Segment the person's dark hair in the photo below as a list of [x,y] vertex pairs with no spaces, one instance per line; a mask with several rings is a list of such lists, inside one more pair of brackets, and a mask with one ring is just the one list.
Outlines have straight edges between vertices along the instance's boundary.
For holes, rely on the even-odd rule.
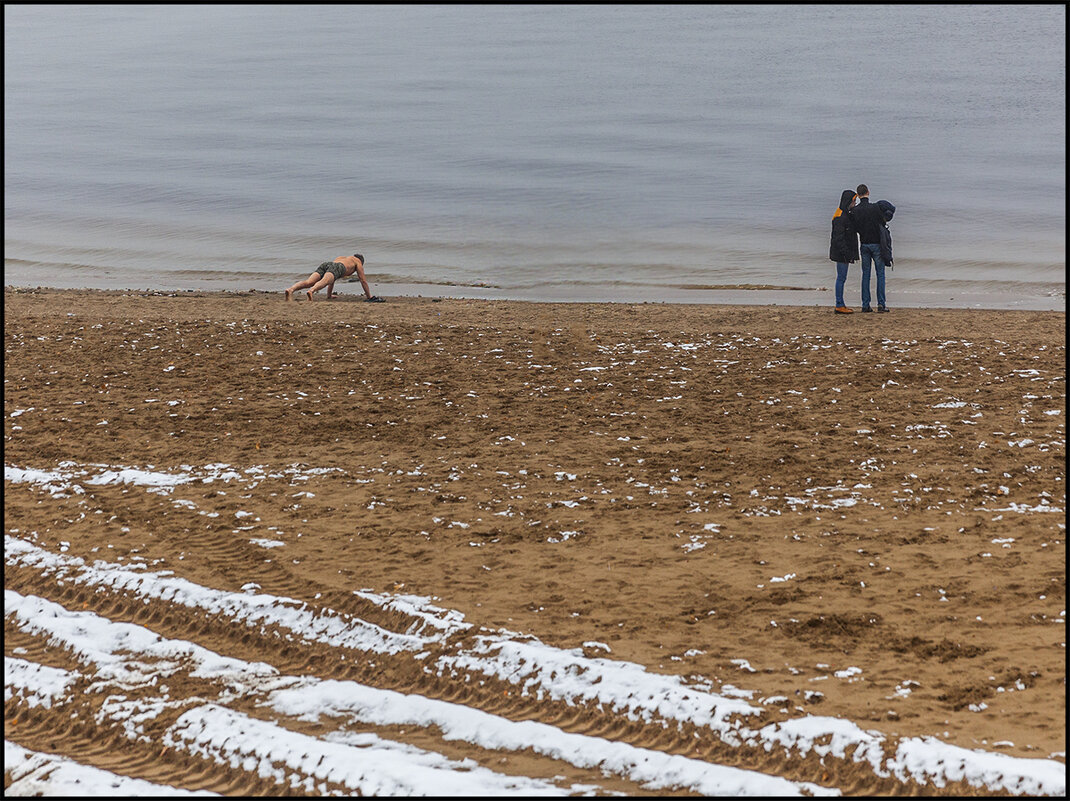
[[856,190],[856,195],[863,196],[868,195],[869,191],[867,186],[864,184],[859,184]]
[[360,260],[362,265],[366,264],[365,263],[365,260],[363,256],[359,253],[355,253],[354,256]]

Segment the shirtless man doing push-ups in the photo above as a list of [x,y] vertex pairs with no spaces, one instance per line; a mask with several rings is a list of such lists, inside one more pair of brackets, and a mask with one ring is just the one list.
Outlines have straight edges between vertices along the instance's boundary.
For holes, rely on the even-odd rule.
[[364,273],[364,257],[360,254],[355,254],[350,257],[339,257],[330,262],[322,263],[319,268],[305,279],[296,283],[285,291],[286,301],[292,300],[293,293],[300,289],[306,289],[307,300],[312,301],[314,293],[323,288],[327,288],[327,300],[332,299],[335,280],[353,275],[355,271],[365,292],[366,301],[373,302],[382,302],[381,298],[372,295]]

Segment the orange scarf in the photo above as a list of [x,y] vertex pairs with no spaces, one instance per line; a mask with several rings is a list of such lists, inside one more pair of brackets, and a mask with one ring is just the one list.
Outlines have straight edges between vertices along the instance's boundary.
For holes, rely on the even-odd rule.
[[[834,213],[833,218],[834,219],[838,218],[844,211],[838,206]],[[857,193],[852,199],[852,204],[857,197]]]

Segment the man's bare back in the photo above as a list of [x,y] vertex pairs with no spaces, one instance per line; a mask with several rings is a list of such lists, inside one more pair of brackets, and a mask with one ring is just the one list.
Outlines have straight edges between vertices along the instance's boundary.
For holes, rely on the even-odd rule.
[[350,277],[356,270],[361,261],[354,256],[344,256],[333,259],[334,262],[343,264],[346,268],[344,277]]

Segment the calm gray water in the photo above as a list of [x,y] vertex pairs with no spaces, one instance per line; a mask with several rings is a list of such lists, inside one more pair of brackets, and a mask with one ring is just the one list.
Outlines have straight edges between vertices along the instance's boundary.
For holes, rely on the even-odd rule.
[[[895,271],[888,273],[889,304],[1065,308],[1065,6],[500,6],[5,6],[5,284],[73,287],[281,289],[326,259],[362,251],[373,290],[386,294],[441,294],[548,299],[724,300],[707,288],[741,285],[829,289],[835,273],[828,256],[830,221],[841,191],[865,181],[876,198],[894,202]],[[780,292],[770,297],[832,304],[831,292]],[[858,267],[851,268],[847,302],[858,303]],[[732,297],[762,302],[763,292],[737,292]]]

